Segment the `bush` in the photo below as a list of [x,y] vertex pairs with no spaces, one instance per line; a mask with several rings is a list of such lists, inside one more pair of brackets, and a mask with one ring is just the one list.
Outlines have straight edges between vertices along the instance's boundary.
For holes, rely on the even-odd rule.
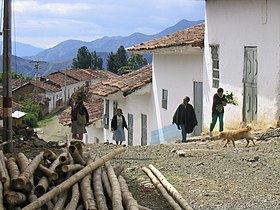
[[38,118],[37,118],[35,114],[31,113],[27,113],[23,118],[23,123],[27,125],[27,126],[32,128],[37,127]]

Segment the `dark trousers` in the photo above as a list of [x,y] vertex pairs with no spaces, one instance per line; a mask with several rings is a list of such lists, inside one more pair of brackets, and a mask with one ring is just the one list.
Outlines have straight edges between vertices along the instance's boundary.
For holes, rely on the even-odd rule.
[[187,135],[186,130],[184,125],[180,125],[182,137],[182,142],[187,142]]

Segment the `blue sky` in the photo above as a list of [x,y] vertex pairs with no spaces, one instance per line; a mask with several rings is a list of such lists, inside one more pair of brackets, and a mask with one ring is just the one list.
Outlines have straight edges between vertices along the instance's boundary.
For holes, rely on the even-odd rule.
[[140,32],[146,34],[155,34],[175,24],[183,19],[192,20],[199,20],[204,19],[204,0],[111,0],[13,0],[12,6],[13,12],[12,40],[19,42],[30,44],[37,47],[48,48],[68,39],[75,39],[85,41],[91,41],[104,36],[127,36],[135,32]]

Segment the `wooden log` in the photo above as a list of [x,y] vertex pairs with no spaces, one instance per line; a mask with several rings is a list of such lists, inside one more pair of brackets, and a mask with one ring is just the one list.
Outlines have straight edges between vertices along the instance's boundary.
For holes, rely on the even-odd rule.
[[10,157],[9,159],[8,157],[7,164],[7,168],[10,176],[11,182],[11,188],[13,188],[14,184],[14,182],[18,177],[20,174],[20,172],[18,166],[16,162],[16,158],[14,157]]
[[[22,153],[18,153],[16,156],[16,161],[18,166],[20,170],[20,173],[23,173],[26,169],[28,166],[30,162],[26,156]],[[30,192],[34,186],[32,179],[33,181],[33,175],[32,175],[26,184],[21,190],[25,192]],[[15,186],[14,182],[18,180],[17,179],[13,182],[13,187],[17,189],[18,189],[16,185]]]
[[[58,199],[54,206],[52,210],[62,210],[64,208],[68,195],[68,190],[67,188],[64,192],[60,193],[60,196],[59,194]],[[73,172],[68,172],[65,178],[66,181],[69,177],[71,177],[72,173]],[[71,162],[71,159],[70,160]]]
[[8,204],[14,206],[18,206],[26,202],[27,198],[25,194],[20,192],[10,191],[5,195],[5,198]]
[[102,175],[102,181],[104,185],[106,192],[109,198],[112,199],[112,191],[109,179],[108,180],[108,175],[106,169],[107,168],[101,167],[102,172],[101,177]]
[[29,164],[29,160],[28,159],[25,155],[25,154],[20,152],[20,154],[19,152],[16,156],[16,162],[17,162],[21,173],[26,169]]
[[118,148],[111,152],[105,155],[98,160],[87,166],[78,172],[73,175],[67,180],[57,186],[48,192],[46,193],[35,201],[24,207],[22,210],[36,210],[56,196],[60,193],[67,189],[82,179],[88,174],[92,173],[95,169],[101,166],[106,162],[110,160],[117,155],[122,153],[127,149],[124,147],[120,147],[122,148]]
[[64,173],[69,172],[77,171],[82,169],[83,167],[84,169],[84,166],[80,164],[71,164],[69,165],[63,165],[61,169]]
[[41,177],[41,178],[35,188],[34,193],[37,197],[39,197],[46,193],[48,189],[49,185],[49,179],[45,176]]
[[[97,208],[100,209],[104,210],[108,210],[108,208],[106,202],[106,197],[105,197],[102,183],[101,172],[101,167],[98,167],[93,173],[93,183],[94,195],[96,199]],[[96,157],[95,160],[98,160],[99,158],[100,157]],[[95,157],[91,156],[89,157],[92,159]]]
[[147,174],[153,183],[155,185],[162,195],[167,201],[174,210],[182,210],[182,209],[179,204],[177,204],[175,200],[170,196],[166,190],[160,182],[152,172],[149,168],[143,167],[142,166],[142,170],[146,173],[147,173]]
[[19,176],[14,183],[15,187],[18,189],[23,189],[24,187],[32,176],[33,176],[34,171],[36,170],[40,163],[43,159],[43,152],[40,152],[30,163],[26,168]]
[[112,203],[113,209],[117,209],[120,210],[124,209],[122,203],[122,198],[120,186],[119,182],[112,166],[110,163],[111,162],[106,162],[105,164],[107,171],[108,176],[110,183],[112,191]]
[[65,210],[76,210],[77,208],[77,206],[81,196],[80,195],[79,185],[80,184],[76,183],[72,186],[72,196],[70,201],[66,207]]
[[1,176],[1,180],[4,184],[7,180],[7,176],[9,175],[6,164],[5,157],[5,156],[2,150],[0,150],[0,164]]
[[72,145],[70,145],[68,149],[74,161],[74,163],[84,165],[86,164],[85,160],[83,159],[78,150],[76,146]]
[[121,174],[124,169],[124,166],[118,166],[114,168],[115,173],[117,177]]
[[171,196],[175,199],[184,210],[191,210],[193,209],[182,196],[166,179],[161,173],[160,171],[155,168],[152,164],[149,164],[149,167],[150,169],[156,176],[162,184],[167,190]]
[[[92,188],[91,186],[92,174],[88,174],[82,179],[81,184],[81,193],[83,201],[84,206],[86,210],[97,210],[97,208],[94,197]],[[90,157],[87,162],[87,166],[93,163],[94,162],[92,158]]]
[[76,210],[84,210],[84,208],[83,204],[80,204]]
[[4,155],[2,150],[0,150],[0,161],[2,166],[2,170],[3,170],[5,174],[6,180],[3,184],[3,190],[4,198],[5,196],[10,190],[10,177],[8,171],[6,167],[5,155]]
[[55,169],[60,163],[60,157],[67,156],[67,154],[68,153],[64,152],[60,154],[52,163],[49,168],[51,171],[55,171]]
[[59,176],[58,175],[55,171],[51,170],[43,165],[41,164],[39,164],[38,168],[44,175],[52,180],[57,180]]
[[0,209],[4,209],[4,204],[3,203],[4,199],[3,192],[3,185],[1,181],[0,182]]
[[46,149],[45,151],[44,149],[44,154],[43,155],[44,159],[47,159],[51,161],[52,163],[57,157],[57,155],[52,151],[48,149]]
[[59,164],[60,162],[59,166],[61,164],[62,165],[69,164],[71,160],[70,155],[69,157],[69,153],[64,153],[64,155],[60,155],[58,159],[59,159]]
[[138,203],[133,197],[130,191],[129,190],[125,180],[123,177],[124,176],[119,175],[118,180],[119,180],[122,196],[123,201],[125,205],[126,209],[133,210],[139,210]]
[[58,199],[53,208],[51,209],[54,210],[60,210],[64,209],[64,207],[67,197],[67,190],[65,190],[65,191],[61,193],[58,197]]

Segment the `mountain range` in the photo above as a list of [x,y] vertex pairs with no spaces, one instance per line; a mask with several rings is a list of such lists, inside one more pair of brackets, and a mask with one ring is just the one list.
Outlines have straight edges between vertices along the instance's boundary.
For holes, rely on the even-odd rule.
[[[116,52],[118,48],[122,45],[126,48],[144,42],[157,38],[170,34],[174,33],[178,31],[204,22],[204,20],[190,21],[183,19],[176,24],[156,34],[152,35],[148,35],[141,33],[137,32],[125,37],[121,36],[114,36],[110,37],[106,36],[102,38],[89,42],[78,40],[68,40],[64,41],[53,47],[48,49],[44,49],[33,47],[33,46],[21,43],[15,43],[16,49],[12,52],[17,55],[12,57],[12,69],[19,73],[23,75],[32,76],[36,75],[36,73],[43,75],[49,74],[58,70],[69,68],[71,68],[72,60],[76,57],[78,49],[83,46],[86,46],[90,52],[96,51],[98,56],[100,56],[103,60],[104,65],[106,66],[106,61],[107,57],[110,52]],[[38,73],[34,71],[34,63],[29,62],[32,60],[39,61],[43,61],[47,62],[39,64],[41,68]]]

